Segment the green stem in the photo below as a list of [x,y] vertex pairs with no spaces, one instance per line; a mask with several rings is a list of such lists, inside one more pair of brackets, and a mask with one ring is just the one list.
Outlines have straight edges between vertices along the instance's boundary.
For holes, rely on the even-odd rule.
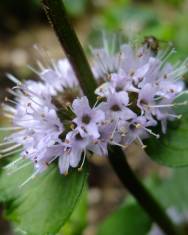
[[109,150],[109,160],[112,166],[112,167],[122,183],[135,198],[137,201],[149,215],[158,225],[164,232],[167,235],[175,235],[179,234],[179,231],[165,212],[164,210],[158,202],[138,179],[130,167],[123,152],[120,148],[116,146],[112,148],[110,145]]
[[49,20],[54,29],[55,32],[73,68],[78,79],[84,94],[89,98],[90,104],[94,104],[96,100],[94,93],[96,87],[96,83],[88,62],[79,41],[73,28],[68,19],[63,1],[64,0],[43,0],[44,9]]

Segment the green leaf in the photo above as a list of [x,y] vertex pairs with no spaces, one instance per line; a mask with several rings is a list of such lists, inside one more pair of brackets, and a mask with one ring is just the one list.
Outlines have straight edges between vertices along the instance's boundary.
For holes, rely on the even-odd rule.
[[150,228],[151,224],[151,222],[149,218],[140,206],[139,206],[135,203],[129,203],[127,206],[127,204],[122,207],[119,209],[104,221],[99,228],[97,235],[112,235],[116,234],[121,235],[146,235]]
[[76,170],[71,170],[67,177],[60,175],[58,169],[53,165],[45,172],[32,180],[24,186],[20,188],[20,185],[31,175],[33,170],[32,167],[28,166],[20,170],[13,174],[9,175],[4,171],[0,178],[0,200],[6,202],[7,207],[6,210],[6,217],[15,223],[19,230],[26,231],[28,235],[52,235],[56,234],[67,221],[74,209],[84,187],[87,173],[86,168],[79,172]]
[[187,184],[188,172],[188,168],[180,168],[173,171],[173,172],[168,178],[159,184],[151,188],[156,197],[160,199],[160,201],[165,208],[170,208],[174,207],[179,210],[182,211],[187,211],[188,209],[188,189]]
[[[177,121],[173,121],[168,123],[167,133],[165,134],[161,134],[161,136],[159,139],[153,138],[149,138],[145,143],[147,146],[146,151],[151,158],[155,161],[161,164],[172,167],[178,167],[187,166],[188,164],[188,141],[187,143],[188,137],[188,105],[184,105],[182,106],[177,106],[174,108],[177,114],[182,114],[182,118],[181,119]],[[188,93],[187,91],[183,93],[181,93],[183,94],[176,98],[175,103],[183,102],[184,101],[188,101]]]
[[78,235],[82,234],[83,231],[87,224],[87,211],[88,207],[87,198],[88,194],[86,193],[88,192],[86,188],[82,193],[82,194],[77,205],[68,221],[57,235]]

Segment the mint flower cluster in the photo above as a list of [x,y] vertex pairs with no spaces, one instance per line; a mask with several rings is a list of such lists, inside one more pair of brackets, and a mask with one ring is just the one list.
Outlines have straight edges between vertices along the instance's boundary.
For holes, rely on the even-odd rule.
[[181,116],[174,113],[173,106],[186,104],[173,102],[180,93],[184,90],[185,85],[182,79],[183,75],[187,72],[187,61],[174,65],[168,63],[168,58],[173,52],[170,48],[155,55],[146,44],[138,48],[129,44],[125,44],[120,47],[119,51],[112,53],[103,48],[93,49],[93,61],[92,68],[98,87],[95,92],[97,96],[95,105],[91,106],[87,98],[82,91],[75,75],[67,59],[62,59],[52,63],[48,66],[39,63],[39,68],[36,72],[40,79],[39,81],[26,81],[22,83],[12,75],[8,74],[9,79],[15,83],[15,87],[8,91],[16,98],[13,100],[7,98],[3,106],[5,116],[11,119],[12,123],[12,127],[2,128],[4,130],[9,130],[13,132],[10,136],[6,137],[0,151],[1,157],[5,157],[17,153],[21,153],[19,160],[29,159],[35,168],[34,175],[44,171],[52,162],[58,162],[60,174],[67,174],[70,167],[82,169],[83,164],[88,153],[100,156],[108,156],[108,145],[117,145],[123,148],[128,147],[131,143],[136,142],[143,148],[147,147],[143,143],[143,139],[148,138],[153,134],[156,138],[160,138],[159,134],[152,131],[152,127],[156,126],[160,124],[164,135],[167,130],[167,120],[173,121]]

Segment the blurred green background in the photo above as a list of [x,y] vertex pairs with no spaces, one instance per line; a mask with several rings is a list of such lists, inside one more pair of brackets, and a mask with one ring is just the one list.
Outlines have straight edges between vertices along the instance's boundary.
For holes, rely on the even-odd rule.
[[[129,40],[143,40],[144,36],[154,36],[158,38],[163,46],[170,40],[178,51],[175,57],[183,59],[188,56],[188,0],[64,0],[71,20],[86,51],[89,45],[97,45],[101,40],[102,32],[118,32],[124,35]],[[36,51],[33,47],[34,44],[47,49],[51,57],[58,58],[63,57],[63,52],[52,30],[49,25],[42,9],[40,0],[0,0],[0,16],[1,14],[0,26],[0,102],[5,95],[6,88],[11,85],[6,78],[5,73],[8,72],[12,73],[21,79],[32,78],[36,76],[28,69],[27,65],[35,66],[35,61],[38,56]],[[105,163],[102,169],[96,168],[95,173],[99,176],[90,179],[91,188],[89,194],[89,225],[86,229],[84,235],[94,235],[97,223],[109,213],[119,202],[124,196],[124,192],[116,178],[114,179]],[[147,167],[145,162],[132,159],[134,167],[142,176],[148,174],[149,171],[155,171],[155,164],[149,163]],[[0,218],[0,235],[11,235],[8,224]],[[100,176],[105,173],[105,177]]]
[[[179,57],[184,58],[188,53],[188,35],[187,31],[188,25],[188,0],[97,0],[65,0],[68,13],[76,28],[80,38],[86,47],[90,44],[94,44],[101,36],[101,31],[117,31],[123,33],[130,40],[140,38],[147,35],[152,35],[157,37],[164,44],[169,40],[173,42],[178,52]],[[61,57],[62,53],[60,48],[52,31],[49,26],[41,6],[40,0],[0,0],[0,13],[1,17],[0,26],[0,71],[14,70],[18,75],[29,76],[29,71],[25,69],[25,64],[30,64],[34,63],[34,55],[33,44],[37,44],[48,49],[53,56],[57,57]]]

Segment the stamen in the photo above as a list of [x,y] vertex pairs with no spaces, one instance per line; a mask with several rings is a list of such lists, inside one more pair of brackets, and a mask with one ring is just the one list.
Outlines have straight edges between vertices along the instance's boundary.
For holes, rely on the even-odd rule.
[[110,144],[118,146],[124,149],[126,149],[129,145],[128,144],[124,145],[118,143],[113,141],[110,141]]
[[12,162],[8,164],[4,167],[2,168],[7,169],[15,167],[18,162],[19,164],[19,162],[24,160],[24,159],[19,157],[19,158]]
[[18,104],[16,101],[12,100],[7,97],[5,97],[5,102],[9,102],[15,105],[19,105]]
[[182,117],[181,113],[180,115],[170,114],[168,114],[168,116],[173,117],[179,119],[183,118]]
[[165,64],[167,60],[168,60],[170,56],[176,52],[175,48],[173,48],[168,52],[170,53],[167,53],[162,59],[161,57],[162,62],[160,67]]
[[30,161],[26,163],[25,163],[17,168],[15,168],[9,172],[8,171],[8,175],[11,175],[15,173],[28,166],[33,163]]
[[52,163],[58,156],[59,155],[55,156],[48,162],[48,165]]
[[44,63],[42,64],[38,59],[38,62],[37,63],[40,69],[42,70],[46,69],[43,67],[47,66],[45,67],[50,67],[51,64],[49,64],[49,60],[51,61],[47,50],[42,47],[39,47],[39,46],[35,44],[34,47],[35,51],[36,49],[39,57],[39,59]]
[[7,112],[15,115],[16,111],[17,110],[9,105],[5,104],[4,103],[2,107],[3,109],[3,110]]
[[74,130],[75,129],[75,125],[72,123],[70,126],[71,130]]
[[38,171],[35,172],[26,180],[18,187],[22,188],[24,186],[36,177],[38,173]]
[[8,142],[4,142],[0,143],[0,147],[3,147],[11,144],[15,144],[15,142],[11,141],[6,141]]
[[97,96],[97,99],[94,105],[93,106],[94,109],[96,107],[98,103],[102,98],[101,96]]
[[0,154],[6,153],[16,149],[22,146],[21,144],[16,144],[12,146],[3,150],[0,150]]
[[10,80],[16,84],[17,85],[21,85],[22,84],[16,77],[9,73],[6,74],[6,75],[8,78]]
[[70,103],[69,105],[68,103],[67,108],[69,108],[74,114],[74,111]]
[[8,113],[3,113],[3,116],[8,118],[13,119],[14,117],[15,116]]
[[115,124],[115,126],[110,137],[110,140],[113,140],[114,136],[116,130],[118,125],[118,120]]
[[86,153],[87,155],[86,150],[84,150],[83,160],[82,161],[81,165],[78,169],[78,171],[81,171],[83,168],[83,166],[85,162],[86,158]]
[[38,71],[34,68],[32,67],[34,66],[28,65],[27,66],[28,68],[37,75],[40,76],[40,72]]
[[96,61],[99,60],[99,61],[98,65],[101,66],[100,68],[103,74],[110,74],[108,72],[108,68],[106,68],[105,63],[104,65],[103,60],[98,52],[96,54],[97,58]]
[[7,92],[10,94],[16,96],[18,96],[18,94],[11,89],[9,88],[8,87]]
[[13,155],[18,153],[22,151],[22,149],[18,149],[7,153],[3,155],[0,154],[0,159]]
[[148,133],[156,137],[157,139],[160,138],[160,135],[155,133],[150,129],[145,127],[140,124],[140,127],[147,131]]
[[41,71],[45,70],[45,68],[43,64],[42,65],[41,61],[37,60],[37,62],[36,62]]
[[141,145],[142,150],[143,149],[147,147],[147,145],[144,145],[140,137],[138,136],[137,135],[137,139]]
[[22,130],[22,128],[18,127],[2,127],[1,126],[0,131],[4,132],[2,131],[16,131],[14,130],[18,131],[16,130]]
[[148,105],[145,104],[145,106],[147,106],[151,108],[156,108],[171,107],[178,106],[187,105],[188,103],[188,101],[183,101],[185,102],[177,103],[168,104],[158,105],[150,105],[146,104]]

